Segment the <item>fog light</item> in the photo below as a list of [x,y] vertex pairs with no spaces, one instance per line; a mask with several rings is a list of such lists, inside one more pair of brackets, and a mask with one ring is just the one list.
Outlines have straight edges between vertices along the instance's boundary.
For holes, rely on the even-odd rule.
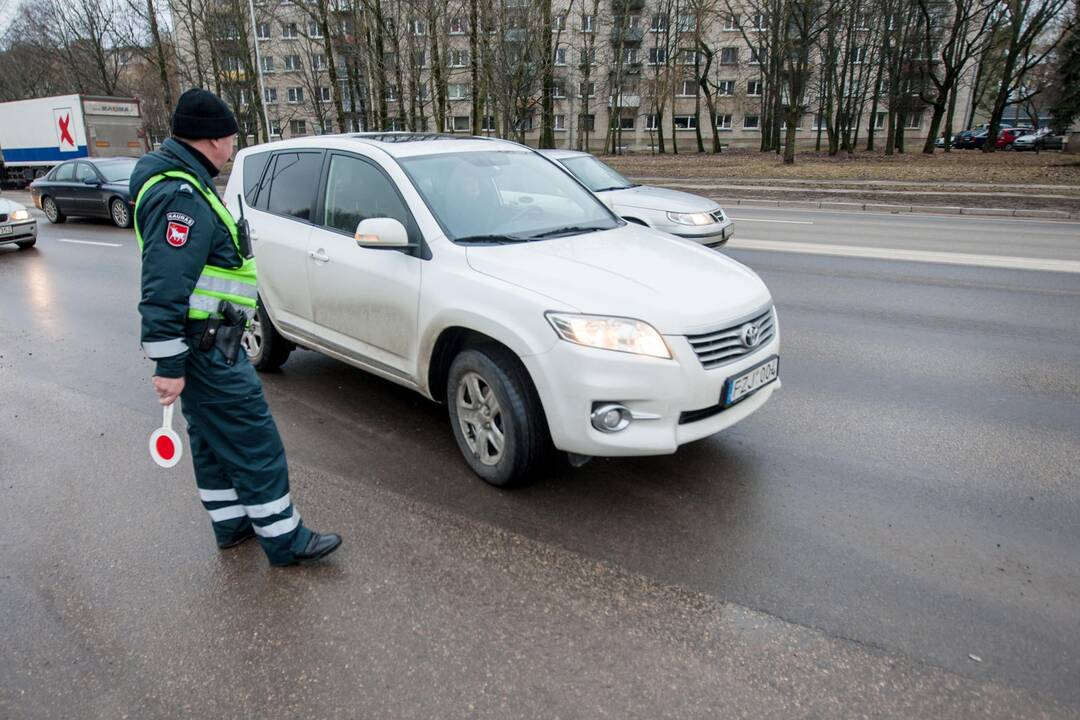
[[622,431],[630,425],[632,418],[630,411],[624,406],[612,403],[595,404],[591,417],[592,426],[603,433],[614,433]]

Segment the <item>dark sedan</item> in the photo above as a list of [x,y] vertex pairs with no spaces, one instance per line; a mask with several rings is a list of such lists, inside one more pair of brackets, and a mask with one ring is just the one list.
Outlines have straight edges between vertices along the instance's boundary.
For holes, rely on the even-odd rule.
[[42,210],[51,223],[63,223],[69,216],[102,217],[111,219],[114,224],[123,228],[130,227],[132,220],[133,201],[129,191],[129,179],[137,161],[132,158],[106,158],[102,159],[83,159],[68,161],[54,167],[47,175],[32,182],[30,186],[31,195],[36,206]]

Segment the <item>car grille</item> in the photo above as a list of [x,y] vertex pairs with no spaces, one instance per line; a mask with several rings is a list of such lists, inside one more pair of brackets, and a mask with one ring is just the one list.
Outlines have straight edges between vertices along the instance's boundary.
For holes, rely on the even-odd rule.
[[[708,370],[727,364],[755,351],[772,340],[775,334],[775,315],[771,306],[750,319],[728,327],[708,333],[687,336],[690,343],[704,368]],[[758,340],[751,348],[743,342],[743,328],[752,323],[758,327]]]

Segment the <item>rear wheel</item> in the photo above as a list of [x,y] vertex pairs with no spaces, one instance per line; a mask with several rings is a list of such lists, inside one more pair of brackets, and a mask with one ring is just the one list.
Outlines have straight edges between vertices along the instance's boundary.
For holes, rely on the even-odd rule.
[[47,196],[42,199],[42,208],[46,216],[50,223],[59,224],[65,222],[66,217],[52,197]]
[[1004,150],[1010,150],[1014,149],[1014,144],[1010,142],[1011,143],[1006,143],[1004,146]]
[[115,225],[120,228],[126,228],[130,226],[131,222],[131,214],[128,203],[120,198],[114,198],[110,203],[110,216]]
[[253,366],[260,371],[272,371],[278,369],[287,361],[292,349],[292,344],[277,331],[261,303],[246,330],[242,340],[242,344]]
[[491,485],[507,487],[525,483],[547,459],[550,442],[542,407],[527,372],[513,352],[499,346],[490,345],[464,350],[454,359],[449,372],[446,395],[451,424],[458,445],[472,471]]

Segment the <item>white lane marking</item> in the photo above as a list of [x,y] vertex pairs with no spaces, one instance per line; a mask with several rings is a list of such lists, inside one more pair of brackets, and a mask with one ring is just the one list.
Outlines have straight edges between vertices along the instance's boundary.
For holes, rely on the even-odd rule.
[[792,213],[802,213],[840,215],[850,215],[856,218],[863,216],[902,218],[908,217],[971,221],[1024,223],[1028,224],[1037,223],[1044,223],[1060,225],[1080,224],[1077,220],[1073,220],[1062,218],[1040,218],[996,216],[969,214],[947,213],[912,212],[905,211],[887,212],[804,208],[795,209],[779,207],[775,208],[768,208],[757,206],[742,206],[742,209],[776,211]]
[[985,267],[1073,273],[1080,273],[1080,261],[1058,260],[1051,259],[914,250],[778,241],[759,240],[744,238],[734,238],[728,243],[727,248],[838,256]]
[[812,221],[796,221],[772,219],[750,218],[732,216],[728,213],[729,217],[734,220],[737,220],[741,222],[766,222],[773,223],[796,224],[806,224],[811,225],[815,223]]
[[61,238],[56,241],[66,243],[81,244],[101,246],[112,247],[123,247],[123,244],[81,240]]

